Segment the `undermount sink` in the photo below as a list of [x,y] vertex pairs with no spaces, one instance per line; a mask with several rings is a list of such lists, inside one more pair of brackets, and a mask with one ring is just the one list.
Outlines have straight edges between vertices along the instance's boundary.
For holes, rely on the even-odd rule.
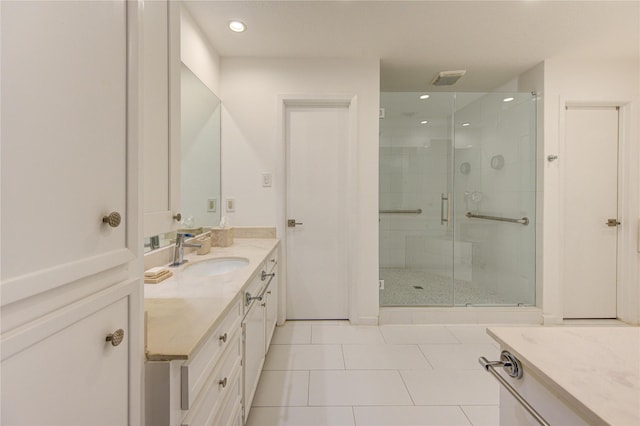
[[184,275],[189,276],[197,276],[199,277],[219,275],[231,272],[249,265],[249,260],[245,258],[218,258],[199,262],[188,265],[184,271]]

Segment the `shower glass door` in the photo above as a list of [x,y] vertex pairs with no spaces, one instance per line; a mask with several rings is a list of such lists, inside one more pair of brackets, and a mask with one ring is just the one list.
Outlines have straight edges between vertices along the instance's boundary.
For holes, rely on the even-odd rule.
[[452,306],[454,302],[453,237],[453,198],[449,197],[453,187],[451,170],[454,162],[452,142],[454,95],[449,93],[381,93],[381,105],[384,109],[384,117],[380,122],[380,204],[379,225],[380,245],[380,278],[381,282],[380,301],[381,306]]
[[380,291],[380,305],[385,306],[510,306],[535,304],[535,97],[529,93],[440,93],[381,93],[381,100],[384,116],[380,122],[380,276],[384,286]]

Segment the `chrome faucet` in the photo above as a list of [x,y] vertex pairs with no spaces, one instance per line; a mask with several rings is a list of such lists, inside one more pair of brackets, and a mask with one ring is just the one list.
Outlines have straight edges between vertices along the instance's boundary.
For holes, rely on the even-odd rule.
[[188,233],[183,233],[177,232],[176,243],[174,247],[174,251],[173,262],[168,266],[172,267],[176,267],[182,265],[188,261],[183,259],[184,253],[184,247],[202,248],[201,244],[190,243],[186,243],[185,239],[189,237],[193,237],[193,235]]

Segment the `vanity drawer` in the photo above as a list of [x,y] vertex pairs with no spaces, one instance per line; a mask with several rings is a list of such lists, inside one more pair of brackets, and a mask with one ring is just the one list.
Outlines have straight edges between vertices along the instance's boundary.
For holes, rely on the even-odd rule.
[[233,425],[242,426],[242,379],[241,368],[239,368],[235,379],[225,395],[224,401],[217,410],[215,420],[211,423],[214,425],[229,426]]
[[182,426],[188,426],[215,425],[220,424],[213,420],[222,415],[226,410],[225,403],[234,404],[234,400],[239,393],[241,382],[242,370],[241,365],[242,343],[240,337],[240,333],[236,333],[229,343],[230,345],[224,356],[213,372],[207,379],[201,393],[193,403],[192,408],[185,417],[182,422]]
[[[181,409],[188,410],[204,386],[207,379],[215,367],[218,361],[223,354],[225,349],[231,345],[232,339],[236,339],[240,332],[243,309],[241,300],[237,300],[233,304],[231,310],[227,313],[222,322],[208,338],[204,344],[193,358],[181,366]],[[231,348],[232,351],[236,349]]]

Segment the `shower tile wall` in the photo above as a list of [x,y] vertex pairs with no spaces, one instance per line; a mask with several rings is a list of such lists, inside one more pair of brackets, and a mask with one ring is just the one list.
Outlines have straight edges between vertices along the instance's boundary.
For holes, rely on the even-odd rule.
[[452,239],[451,232],[440,224],[440,194],[447,191],[450,156],[450,139],[432,139],[427,146],[380,147],[380,210],[415,209],[422,209],[422,214],[380,214],[380,268],[398,268],[427,269],[431,272],[448,278],[452,278],[452,254],[457,259],[459,264],[467,266],[465,274],[464,267],[456,274],[459,279],[471,279],[471,246],[463,244],[455,247],[455,254]]

